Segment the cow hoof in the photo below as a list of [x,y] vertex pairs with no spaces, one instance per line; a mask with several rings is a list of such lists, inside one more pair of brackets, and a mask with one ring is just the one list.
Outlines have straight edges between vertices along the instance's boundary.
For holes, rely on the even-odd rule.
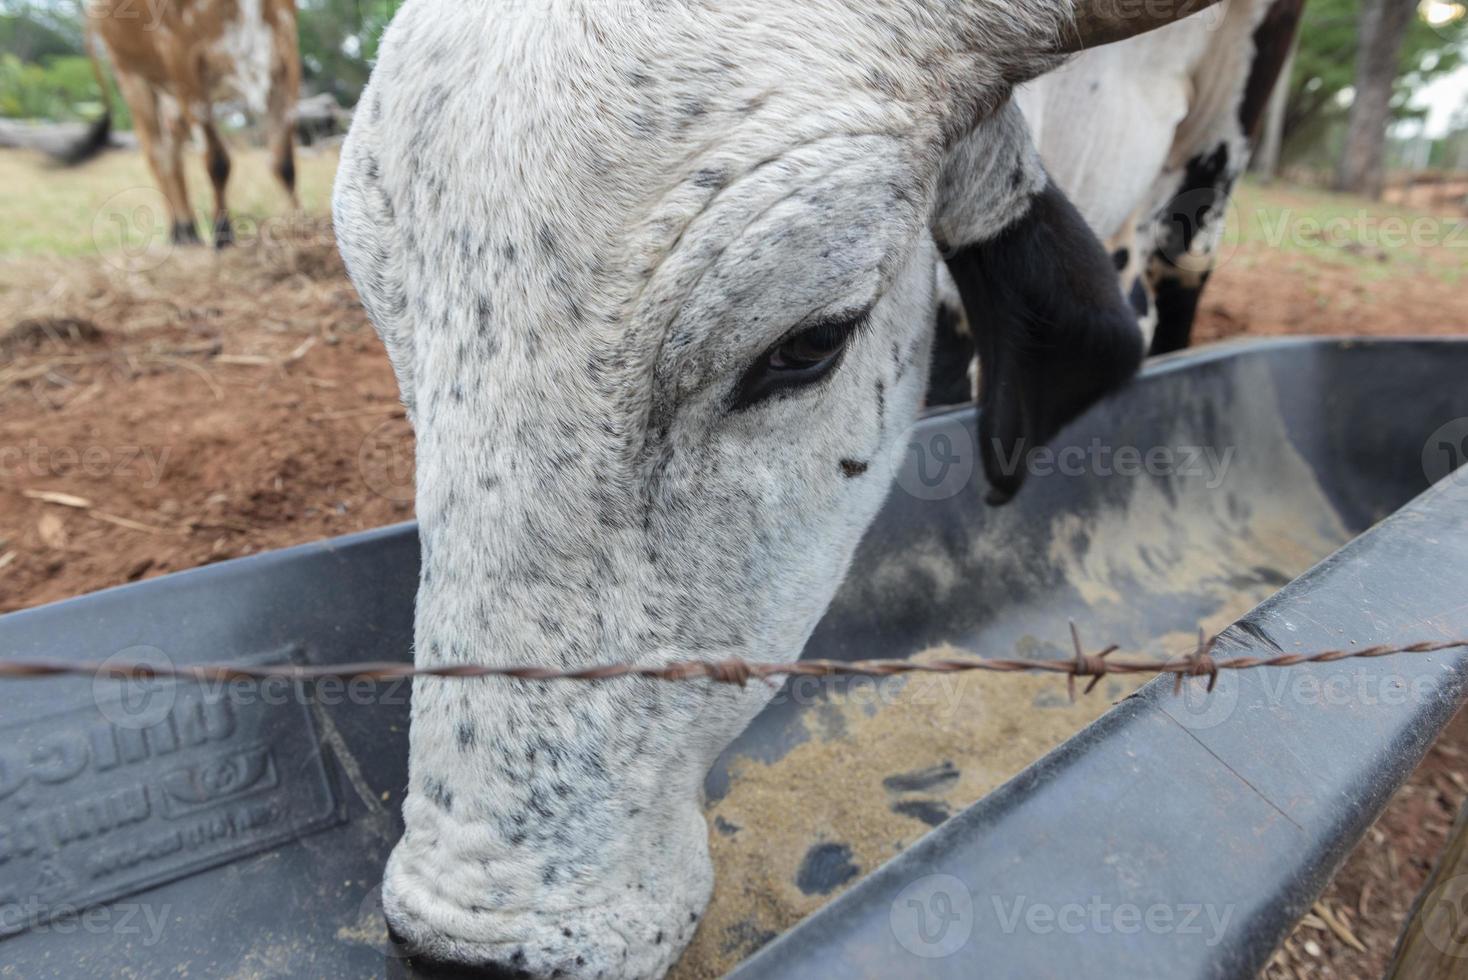
[[171,242],[175,245],[198,245],[202,243],[195,226],[191,220],[187,222],[175,222],[172,227],[171,234]]
[[219,250],[235,244],[231,224],[227,218],[216,222],[214,228],[214,247]]

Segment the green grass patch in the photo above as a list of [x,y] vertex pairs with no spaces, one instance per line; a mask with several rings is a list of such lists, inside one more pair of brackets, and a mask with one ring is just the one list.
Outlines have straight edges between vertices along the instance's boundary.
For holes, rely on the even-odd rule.
[[1468,219],[1434,214],[1321,190],[1245,182],[1236,194],[1229,220],[1228,243],[1249,258],[1299,256],[1328,264],[1349,267],[1369,282],[1397,276],[1431,275],[1451,283],[1461,279],[1468,264]]
[[[164,201],[140,152],[115,150],[76,168],[57,168],[30,151],[0,150],[0,234],[0,257],[37,256],[86,256],[123,249],[134,251],[167,237],[169,220]],[[289,198],[270,172],[268,154],[256,148],[231,148],[233,168],[226,196],[237,232],[290,214]],[[328,214],[337,153],[297,153],[297,185],[304,213],[315,216]],[[208,230],[214,195],[199,153],[190,153],[186,163],[186,183],[201,232]]]

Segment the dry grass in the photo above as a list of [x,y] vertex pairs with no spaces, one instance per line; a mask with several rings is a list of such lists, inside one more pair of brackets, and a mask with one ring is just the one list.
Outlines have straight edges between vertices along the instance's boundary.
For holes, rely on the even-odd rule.
[[[0,277],[0,399],[17,385],[48,377],[65,388],[66,371],[115,360],[166,362],[180,370],[197,370],[196,361],[267,364],[299,359],[300,336],[290,337],[303,327],[329,336],[344,316],[360,326],[360,310],[330,238],[330,227],[322,225],[310,237],[236,247],[221,253],[205,248],[179,249],[138,270],[106,261],[87,263],[61,257],[7,262]],[[211,327],[246,322],[252,332],[234,334],[245,346],[228,348]]]

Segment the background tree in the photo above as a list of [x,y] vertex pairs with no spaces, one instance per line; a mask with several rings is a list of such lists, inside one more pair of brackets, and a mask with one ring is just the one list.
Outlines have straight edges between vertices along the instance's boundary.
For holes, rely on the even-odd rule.
[[41,62],[44,58],[76,54],[81,51],[81,32],[79,12],[73,8],[56,4],[47,4],[25,0],[0,0],[0,51],[15,58],[22,63],[32,64]]
[[[1333,165],[1339,160],[1354,87],[1362,0],[1308,0],[1304,12],[1299,46],[1292,71],[1284,121],[1286,162]],[[1461,65],[1464,46],[1468,41],[1468,21],[1434,27],[1419,16],[1409,17],[1394,65],[1388,98],[1390,123],[1421,116],[1423,111],[1409,106],[1412,95],[1433,79],[1456,70]],[[1378,3],[1386,2],[1415,5],[1415,0],[1374,0]]]
[[1401,52],[1408,27],[1417,16],[1416,0],[1360,0],[1358,45],[1355,62],[1355,83],[1345,147],[1336,173],[1335,188],[1379,200],[1383,189],[1386,132],[1392,117],[1391,102],[1395,85],[1401,71]]

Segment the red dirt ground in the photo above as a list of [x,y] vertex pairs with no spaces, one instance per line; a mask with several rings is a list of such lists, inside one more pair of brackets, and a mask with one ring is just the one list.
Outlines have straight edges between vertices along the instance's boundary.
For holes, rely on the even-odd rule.
[[[0,563],[0,610],[16,609],[196,565],[411,518],[411,439],[388,364],[332,249],[307,251],[199,253],[172,258],[159,270],[134,279],[105,268],[37,265],[24,271],[42,299],[9,320],[9,338],[0,349]],[[80,498],[90,506],[66,506],[36,498],[54,491]]]
[[[206,563],[411,518],[411,439],[387,361],[329,244],[176,254],[154,270],[130,275],[99,261],[11,261],[0,277],[0,612],[22,608]],[[1468,789],[1463,777],[1468,721],[1460,717],[1320,899],[1325,912],[1308,915],[1265,973],[1271,977],[1379,977],[1400,926]],[[1200,340],[1273,333],[1447,334],[1468,329],[1468,290],[1427,272],[1365,281],[1356,267],[1292,255],[1275,262],[1246,254],[1220,271],[1208,293],[1199,325]]]

